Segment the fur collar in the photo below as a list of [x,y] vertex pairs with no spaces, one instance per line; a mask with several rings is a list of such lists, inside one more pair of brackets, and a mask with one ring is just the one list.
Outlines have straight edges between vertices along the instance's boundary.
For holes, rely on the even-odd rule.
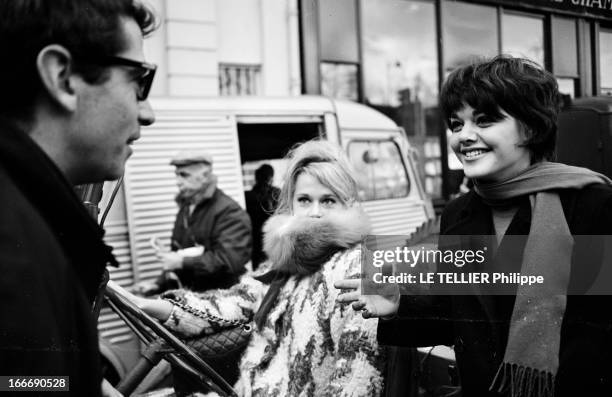
[[321,218],[314,218],[283,214],[276,215],[270,218],[263,227],[264,235],[264,250],[267,254],[274,269],[284,273],[306,275],[314,273],[338,251],[345,249],[362,241],[370,231],[371,227],[369,218],[358,203],[344,210],[338,211]]

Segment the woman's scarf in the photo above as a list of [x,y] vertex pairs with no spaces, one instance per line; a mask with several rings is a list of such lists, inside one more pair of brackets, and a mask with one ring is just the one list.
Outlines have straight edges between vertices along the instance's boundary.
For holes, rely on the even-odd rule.
[[318,271],[335,254],[363,241],[370,231],[371,227],[369,219],[359,204],[355,204],[343,210],[336,210],[327,214],[321,218],[283,214],[275,215],[268,220],[263,227],[264,237],[264,249],[272,265],[272,270],[256,278],[261,281],[270,284],[269,291],[264,298],[255,317],[256,324],[261,328],[269,311],[275,303],[277,296],[288,277],[295,275],[308,276]]
[[489,389],[502,393],[509,392],[511,397],[553,396],[555,379],[559,364],[561,326],[566,307],[567,291],[570,276],[572,252],[574,241],[569,229],[558,194],[554,190],[567,188],[580,189],[590,184],[601,183],[612,185],[612,181],[605,176],[584,168],[549,162],[544,162],[533,165],[517,176],[503,182],[489,184],[475,183],[475,192],[485,200],[506,200],[529,194],[532,208],[531,226],[523,254],[521,274],[528,276],[543,276],[544,284],[537,287],[519,286],[511,318],[508,341],[503,360]]

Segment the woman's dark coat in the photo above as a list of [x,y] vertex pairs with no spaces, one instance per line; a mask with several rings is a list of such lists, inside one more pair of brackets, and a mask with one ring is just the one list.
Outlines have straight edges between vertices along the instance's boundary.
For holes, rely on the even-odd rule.
[[[437,345],[454,345],[464,396],[499,396],[487,391],[504,356],[515,296],[402,296],[397,320],[380,321],[378,332],[379,341],[384,344],[414,347]],[[560,364],[556,379],[556,396],[612,396],[612,296],[569,296],[561,331]],[[612,188],[602,185],[591,185],[581,190],[567,189],[558,191],[569,228],[573,235],[612,235]],[[491,210],[473,191],[449,203],[442,214],[441,235],[494,235]],[[601,257],[603,246],[601,239],[576,239],[572,263],[570,288],[580,289],[580,281],[593,279],[601,268],[581,258]],[[519,201],[519,207],[505,235],[528,235],[531,218],[530,200],[526,197]],[[505,260],[505,268],[512,267],[512,271],[520,271],[523,250],[510,245],[507,239],[503,239],[495,255],[495,264]]]

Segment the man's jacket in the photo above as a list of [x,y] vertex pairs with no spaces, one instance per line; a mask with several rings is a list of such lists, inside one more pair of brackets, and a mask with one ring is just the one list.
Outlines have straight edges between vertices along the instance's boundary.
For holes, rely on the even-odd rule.
[[172,235],[172,249],[176,250],[200,245],[204,247],[204,254],[194,257],[187,257],[183,259],[183,269],[176,271],[184,287],[197,291],[201,291],[217,288],[227,288],[238,282],[239,276],[245,272],[245,264],[250,260],[252,243],[251,224],[248,214],[231,198],[216,187],[211,197],[198,203],[191,214],[187,205],[181,207],[175,222]]
[[105,266],[116,263],[110,249],[102,241],[102,231],[86,211],[62,173],[28,135],[11,127],[6,123],[0,123],[0,369],[0,375],[68,376],[70,393],[60,392],[62,396],[99,396],[101,377],[99,358],[96,321],[90,312]]

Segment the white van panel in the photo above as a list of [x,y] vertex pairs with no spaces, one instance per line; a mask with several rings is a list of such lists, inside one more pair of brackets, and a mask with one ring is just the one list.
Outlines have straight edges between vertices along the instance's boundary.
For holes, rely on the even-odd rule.
[[[123,286],[129,286],[133,284],[133,272],[127,222],[126,220],[118,220],[114,221],[108,221],[105,225],[105,242],[113,248],[113,253],[120,264],[119,268],[109,268],[111,279]],[[123,321],[113,312],[108,308],[103,308],[100,314],[98,325],[98,329],[101,337],[112,343],[119,343],[132,338],[132,334]]]
[[353,102],[345,100],[333,100],[334,104],[339,126],[341,130],[365,130],[369,131],[384,130],[398,130],[397,125],[388,117],[372,108]]
[[398,198],[396,199],[390,199],[370,201],[363,202],[362,205],[370,217],[373,227],[372,234],[381,235],[411,235],[421,225],[428,220],[424,205],[420,201],[406,198]]

